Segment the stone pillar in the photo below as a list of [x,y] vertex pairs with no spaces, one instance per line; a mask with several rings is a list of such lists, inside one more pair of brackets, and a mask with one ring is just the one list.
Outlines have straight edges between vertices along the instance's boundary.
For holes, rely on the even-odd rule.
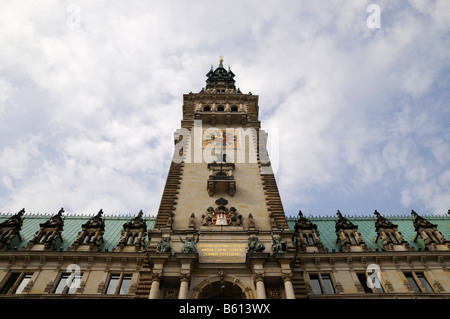
[[266,299],[266,295],[264,281],[264,274],[255,274],[254,277],[254,279],[256,287],[257,299]]
[[151,268],[152,272],[152,281],[151,288],[149,296],[149,299],[159,299],[159,293],[160,283],[164,270],[164,266],[166,262],[170,256],[170,253],[149,252],[148,255],[150,265],[154,264]]
[[292,282],[292,275],[290,274],[283,274],[282,277],[283,282],[284,282],[286,297],[286,299],[295,299],[295,294]]
[[158,273],[154,273],[152,276],[152,283],[149,296],[149,299],[158,299],[159,295],[159,291],[161,276],[162,275]]
[[181,274],[180,279],[181,281],[180,286],[178,299],[187,299],[188,297],[188,290],[190,278],[190,275],[188,274]]
[[191,277],[191,273],[195,266],[198,262],[198,253],[176,253],[175,256],[180,264],[180,286],[178,299],[188,299],[188,293],[189,285]]

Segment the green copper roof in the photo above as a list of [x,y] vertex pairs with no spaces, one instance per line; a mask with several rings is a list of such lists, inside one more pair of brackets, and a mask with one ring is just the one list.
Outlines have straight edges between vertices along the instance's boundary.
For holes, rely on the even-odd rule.
[[[135,216],[107,216],[102,216],[105,223],[105,231],[103,235],[104,240],[104,244],[102,247],[102,251],[112,251],[117,245],[120,240],[121,234],[120,234],[123,229],[123,225],[133,219]],[[68,215],[64,216],[63,215],[64,223],[62,235],[63,237],[63,241],[58,249],[67,250],[73,243],[82,229],[82,224],[86,223],[93,215]],[[18,250],[22,249],[34,236],[40,228],[40,224],[45,222],[54,215],[25,214],[20,233],[22,240],[17,247]],[[152,229],[155,222],[155,217],[143,217],[147,225],[147,229]],[[14,214],[0,214],[0,223],[6,220]]]
[[[335,223],[338,217],[307,217],[312,223],[316,224],[323,244],[331,252],[332,250],[339,251],[339,247],[336,243]],[[363,239],[369,248],[373,251],[383,249],[375,241],[377,234],[375,228],[375,217],[357,217],[345,216],[354,224],[358,226],[358,230],[361,234]],[[414,242],[413,239],[416,234],[413,224],[414,217],[409,216],[384,216],[394,224],[398,226],[398,231],[402,233],[403,237],[415,250],[424,249],[423,244]],[[450,217],[446,216],[439,216],[435,215],[431,216],[421,215],[432,223],[437,225],[437,229],[442,233],[446,240],[450,240]],[[287,218],[289,228],[293,231],[297,218],[292,217]]]
[[[117,245],[120,239],[124,224],[131,220],[136,216],[111,216],[105,215],[103,219],[105,223],[105,231],[103,236],[105,241],[101,251],[112,251]],[[312,223],[316,224],[319,231],[321,240],[325,247],[331,252],[332,250],[339,251],[339,247],[336,243],[335,223],[338,217],[330,217],[307,217]],[[63,241],[60,247],[65,250],[72,245],[82,228],[82,224],[86,223],[94,215],[64,215]],[[377,235],[375,229],[375,217],[357,217],[345,216],[354,224],[358,226],[358,230],[361,234],[365,242],[372,251],[378,250],[382,250],[375,241]],[[20,233],[23,239],[17,247],[18,250],[22,249],[34,236],[36,232],[40,229],[40,224],[45,222],[54,215],[48,214],[43,215],[35,214],[25,214],[23,224]],[[384,216],[397,226],[404,238],[415,250],[424,249],[423,244],[414,242],[413,239],[416,234],[413,224],[413,216]],[[431,222],[437,225],[438,230],[442,233],[446,240],[450,240],[450,216],[431,216],[421,215]],[[147,229],[153,229],[156,217],[144,217],[147,225]],[[294,231],[294,226],[297,219],[296,217],[289,217],[287,220],[289,228]],[[6,220],[14,214],[0,214],[0,223]]]

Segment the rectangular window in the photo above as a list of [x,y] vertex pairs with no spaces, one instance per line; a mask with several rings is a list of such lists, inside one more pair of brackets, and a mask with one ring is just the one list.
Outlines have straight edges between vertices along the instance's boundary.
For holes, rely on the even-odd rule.
[[7,294],[9,290],[13,287],[15,283],[18,279],[20,275],[20,273],[12,273],[5,284],[3,286],[0,292],[2,294]]
[[128,294],[131,283],[132,275],[126,274],[112,274],[109,281],[107,291],[106,289],[106,294]]
[[[381,282],[376,282],[377,278],[378,277],[373,277],[369,276],[365,273],[359,273],[357,275],[361,285],[366,293],[384,293],[384,290],[382,286],[381,287]],[[372,280],[373,285],[373,289],[367,285],[367,280]]]
[[115,294],[116,292],[116,290],[119,284],[120,279],[120,275],[112,274],[114,275],[111,275],[106,293],[107,294]]
[[130,275],[123,275],[123,276],[120,289],[119,292],[119,294],[128,294],[131,282],[132,276]]
[[322,280],[326,293],[330,294],[334,294],[335,292],[331,278],[332,277],[328,274],[321,274]]
[[310,275],[310,283],[314,294],[323,294],[322,288],[320,282],[318,275]]
[[404,274],[409,284],[415,292],[421,292],[420,288],[419,287],[416,282],[412,273],[406,273]]
[[21,294],[31,279],[32,275],[33,274],[17,273],[12,273],[5,284],[1,288],[0,290],[0,294]]
[[366,293],[373,293],[373,291],[369,286],[368,288],[367,282],[367,278],[365,273],[361,273],[357,274],[357,275],[361,285]]
[[420,283],[422,287],[421,286],[422,291],[427,292],[434,292],[434,291],[425,277],[423,272],[414,272],[416,276],[416,277]]
[[62,274],[54,293],[59,294],[75,294],[78,287],[81,282],[82,274],[68,273],[64,273],[66,274]]
[[310,283],[314,294],[334,294],[335,292],[334,286],[331,278],[330,274],[316,274],[318,275],[313,274],[315,275],[310,275]]
[[27,286],[30,280],[31,280],[32,274],[25,274],[22,279],[20,283],[14,293],[17,294],[21,294],[26,286]]

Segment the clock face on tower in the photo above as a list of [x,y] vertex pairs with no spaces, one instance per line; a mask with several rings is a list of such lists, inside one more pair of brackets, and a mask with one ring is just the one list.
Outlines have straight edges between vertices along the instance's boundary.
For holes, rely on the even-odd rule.
[[213,148],[221,148],[219,147],[228,148],[236,148],[237,146],[237,138],[235,134],[229,132],[223,131],[215,131],[206,134],[203,140],[203,147],[206,148],[208,147]]

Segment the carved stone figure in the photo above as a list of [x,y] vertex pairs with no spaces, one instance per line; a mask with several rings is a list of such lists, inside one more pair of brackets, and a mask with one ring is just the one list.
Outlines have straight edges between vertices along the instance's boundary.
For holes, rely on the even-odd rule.
[[195,215],[196,214],[192,213],[189,220],[189,229],[195,229]]
[[164,238],[158,243],[157,247],[156,252],[165,253],[171,252],[171,247],[168,238]]
[[275,252],[286,252],[287,250],[287,241],[281,241],[281,237],[279,236],[274,237],[273,232],[271,232],[272,242],[272,251]]
[[238,214],[235,207],[231,207],[229,211],[230,211],[230,217],[231,221],[230,225],[233,226],[238,226],[242,225],[242,215]]
[[202,215],[202,225],[205,226],[209,226],[213,225],[214,212],[214,208],[213,207],[209,207],[206,214]]
[[183,244],[183,246],[181,252],[184,253],[196,253],[196,245],[199,241],[200,236],[200,232],[199,231],[197,237],[194,241],[194,236],[184,238],[187,240],[183,240],[180,235],[180,239]]
[[265,248],[264,244],[259,241],[256,236],[251,236],[253,237],[249,238],[247,248],[247,252],[263,252]]
[[253,217],[251,213],[250,213],[248,218],[249,228],[250,229],[256,229],[255,222]]
[[270,224],[272,229],[277,229],[277,224],[272,212],[269,215]]
[[174,213],[172,212],[170,212],[170,214],[167,220],[166,224],[166,228],[171,229],[173,224],[174,218]]

